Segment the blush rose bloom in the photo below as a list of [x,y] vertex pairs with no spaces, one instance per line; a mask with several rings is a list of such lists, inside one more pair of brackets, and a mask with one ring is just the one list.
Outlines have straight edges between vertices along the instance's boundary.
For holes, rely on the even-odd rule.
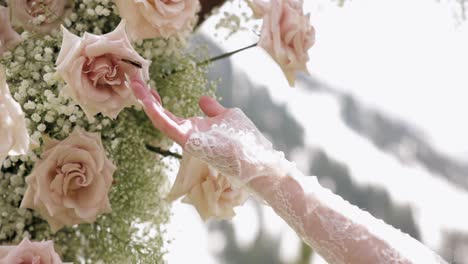
[[167,38],[180,32],[185,32],[192,29],[196,21],[196,14],[200,9],[200,4],[198,0],[115,0],[119,12],[122,18],[128,21],[127,27],[131,38],[135,40],[145,39],[159,37]]
[[9,88],[6,82],[6,78],[4,73],[4,69],[0,65],[0,167],[6,156],[11,155],[9,156],[24,155],[29,151],[30,139],[26,127],[26,123],[24,114],[20,106],[12,97],[10,93]]
[[48,221],[54,233],[63,227],[86,222],[91,223],[95,221],[98,215],[111,212],[111,208],[108,195],[113,182],[113,174],[116,168],[106,156],[99,134],[86,132],[76,128],[64,141],[46,140],[41,160],[37,161],[30,175],[26,178],[27,188],[25,195],[21,204],[21,208],[28,208],[36,210],[44,219]]
[[10,49],[17,45],[17,44],[21,42],[21,38],[19,34],[13,29],[10,22],[9,9],[5,7],[1,6],[0,7],[0,56],[5,52]]
[[[137,104],[137,100],[133,95],[126,78],[139,74],[142,79],[146,81],[149,80],[149,68],[150,62],[144,59],[135,51],[126,35],[125,28],[125,23],[123,20],[114,31],[101,36],[87,33],[81,38],[71,33],[62,26],[63,36],[63,40],[60,52],[56,62],[58,72],[67,83],[66,90],[71,97],[79,104],[88,117],[92,117],[98,113],[100,113],[111,118],[116,118],[122,109]],[[135,62],[141,65],[141,69],[123,60]]]
[[52,241],[34,242],[28,241],[30,239],[24,238],[20,244],[16,246],[0,246],[0,264],[21,264],[25,263],[38,264],[66,264],[61,261],[59,256],[56,252]]
[[254,0],[250,4],[256,17],[263,17],[263,22],[260,39],[258,45],[267,51],[282,69],[290,85],[294,87],[297,71],[308,73],[306,65],[309,59],[308,51],[313,45],[315,41],[315,28],[309,23],[310,16],[303,13],[303,0],[273,0],[266,2],[263,0]]
[[16,26],[20,26],[29,31],[39,32],[44,34],[56,29],[60,26],[62,18],[72,12],[73,0],[14,0],[9,2],[13,24]]
[[205,221],[211,217],[218,219],[230,219],[235,216],[234,207],[244,204],[248,197],[248,193],[244,190],[232,187],[227,178],[211,168],[204,162],[186,153],[184,153],[176,180],[167,198],[166,199],[171,202],[185,195],[185,198],[181,201],[186,203],[191,204],[195,207],[201,217]]

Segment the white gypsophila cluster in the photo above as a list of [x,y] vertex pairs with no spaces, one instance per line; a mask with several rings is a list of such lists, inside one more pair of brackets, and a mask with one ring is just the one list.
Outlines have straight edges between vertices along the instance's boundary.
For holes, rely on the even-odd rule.
[[[109,119],[101,118],[97,123],[95,118],[88,119],[80,108],[70,99],[68,95],[62,92],[65,84],[60,80],[55,71],[54,66],[57,52],[56,48],[60,46],[57,42],[60,38],[58,30],[49,35],[30,41],[26,47],[20,46],[12,52],[6,52],[3,57],[4,60],[12,60],[7,70],[7,77],[11,80],[21,80],[17,91],[13,92],[14,97],[22,106],[28,117],[26,121],[30,130],[29,132],[33,141],[40,142],[44,133],[49,126],[59,138],[66,138],[74,126],[83,126],[92,131],[100,131],[111,123]],[[106,23],[112,25],[107,17],[115,11],[115,6],[108,0],[83,0],[81,4],[77,1],[77,6],[72,14],[63,21],[66,27],[74,26],[71,30],[80,35],[87,31],[96,34],[102,34],[113,29],[106,27]],[[148,60],[153,60],[162,57],[180,56],[181,51],[185,46],[185,39],[174,37],[166,40],[160,39],[141,41],[134,43],[139,53]],[[23,32],[22,37],[24,42],[31,38],[31,33]],[[156,87],[155,79],[151,79],[150,85]],[[30,78],[26,78],[25,73],[30,73]],[[22,66],[27,62],[27,70]],[[39,96],[41,100],[37,100]]]
[[[0,240],[4,240],[16,233],[25,233],[25,227],[31,222],[33,217],[31,212],[25,209],[20,209],[9,206],[12,203],[19,203],[21,200],[25,191],[24,180],[24,168],[16,173],[5,173],[0,171],[0,193],[9,195],[3,195],[2,199],[0,199],[0,206],[1,210],[0,215],[0,226],[2,226],[2,232],[0,232]],[[18,216],[22,216],[19,219]],[[25,235],[30,235],[26,233]]]
[[[84,127],[90,131],[100,131],[110,125],[110,120],[104,118],[88,120],[81,109],[72,102],[68,96],[61,92],[64,84],[58,79],[54,69],[58,35],[46,36],[42,38],[32,39],[30,33],[24,31],[21,36],[25,45],[21,45],[11,52],[4,53],[2,60],[9,62],[6,71],[7,78],[12,90],[12,96],[21,106],[25,113],[28,132],[32,141],[39,145],[44,141],[44,136],[62,139],[67,137],[74,127]],[[0,202],[1,213],[0,222],[0,240],[18,234],[28,233],[23,229],[31,222],[32,214],[24,209],[18,209],[15,205],[20,203],[26,187],[24,180],[41,152],[41,146],[31,151],[27,155],[7,157],[2,164],[3,171],[11,171],[12,173],[2,173],[0,190],[3,196]],[[22,236],[16,235],[14,241],[18,243]]]
[[[94,131],[99,131],[111,123],[108,119],[102,118],[97,123],[95,118],[89,119],[86,118],[83,111],[64,93],[62,88],[65,84],[58,79],[53,66],[56,54],[54,52],[56,40],[47,36],[43,39],[38,39],[30,42],[26,47],[21,46],[14,50],[14,53],[9,52],[5,53],[3,59],[12,61],[7,69],[7,76],[9,80],[18,80],[16,90],[12,93],[15,100],[20,104],[27,115],[26,121],[30,130],[29,132],[33,141],[40,142],[45,131],[51,132],[61,138],[68,136],[72,127],[79,126],[85,126]],[[29,35],[26,31],[22,36],[24,40],[28,40]],[[23,64],[27,61],[27,69],[23,69]]]
[[225,37],[226,39],[232,36],[236,33],[242,31],[251,31],[256,35],[259,30],[260,23],[254,17],[252,12],[249,7],[249,1],[253,0],[228,0],[221,8],[217,8],[212,11],[220,17],[214,28],[215,28],[215,35],[220,35]]
[[[64,91],[65,82],[55,72],[55,62],[61,46],[62,36],[58,29],[45,36],[34,32],[21,32],[22,44],[0,56],[0,63],[5,66],[7,79],[12,95],[25,112],[28,131],[35,146],[27,155],[5,158],[0,170],[0,244],[18,244],[24,236],[36,240],[54,240],[66,261],[76,262],[78,258],[84,263],[96,263],[99,259],[106,263],[159,263],[164,252],[162,248],[163,238],[159,225],[168,221],[168,208],[163,199],[168,186],[164,173],[166,165],[145,148],[146,143],[168,149],[172,143],[155,130],[141,109],[126,108],[115,121],[99,115],[89,119]],[[81,225],[63,229],[54,235],[44,220],[34,211],[18,208],[25,191],[25,179],[42,153],[44,138],[65,139],[77,126],[91,132],[100,132],[107,156],[119,167],[114,176],[116,183],[111,190],[110,196],[113,213],[101,216],[93,225]],[[199,114],[197,102],[202,94],[213,95],[215,85],[206,80],[206,65],[198,66],[194,56],[185,53],[186,39],[182,35],[165,39],[153,39],[132,43],[139,54],[152,62],[150,70],[150,85],[158,90],[167,108],[181,116],[193,116]],[[63,26],[80,37],[85,33],[104,34],[113,30],[121,22],[113,2],[108,0],[75,0],[72,12],[62,20]],[[143,230],[135,229],[135,225],[148,227]]]

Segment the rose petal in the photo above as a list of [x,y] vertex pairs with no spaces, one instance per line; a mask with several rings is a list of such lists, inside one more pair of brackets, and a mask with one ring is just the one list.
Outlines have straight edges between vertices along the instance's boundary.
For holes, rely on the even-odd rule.
[[116,0],[115,2],[120,14],[127,22],[127,29],[132,39],[136,40],[149,38],[162,37],[166,38],[180,33],[187,32],[192,29],[197,13],[200,8],[199,0],[170,1],[154,0],[137,0],[133,1],[121,0]]
[[294,86],[296,72],[301,71],[307,73],[306,63],[309,59],[307,52],[310,47],[314,44],[314,37],[315,33],[314,29],[309,22],[309,15],[304,15],[302,5],[302,1],[288,0],[272,0],[268,3],[259,0],[255,0],[252,5],[254,10],[259,9],[263,17],[263,22],[261,34],[258,45],[267,51],[282,69],[290,85]]
[[[72,34],[65,29],[62,29],[64,38],[61,50],[56,63],[57,69],[67,84],[66,89],[67,93],[79,104],[87,116],[90,118],[99,113],[111,118],[115,118],[123,108],[138,104],[130,88],[125,83],[125,75],[133,76],[138,73],[145,81],[149,79],[149,68],[150,62],[142,58],[133,48],[126,35],[125,28],[125,23],[123,20],[115,30],[102,36],[86,33],[80,38]],[[142,65],[142,69],[138,69],[133,66],[120,62],[124,59],[138,62]]]
[[166,199],[170,202],[174,201],[187,193],[195,186],[203,182],[209,173],[209,169],[207,164],[185,152],[182,158],[180,166],[179,171],[174,184],[171,190]]
[[65,226],[94,221],[99,214],[111,212],[108,196],[113,180],[112,175],[116,168],[106,156],[99,134],[86,132],[80,129],[75,129],[68,138],[53,145],[44,152],[41,160],[37,161],[30,175],[26,177],[27,189],[21,205],[22,208],[31,208],[37,211],[50,225],[54,232]]
[[233,207],[243,204],[248,197],[248,193],[243,190],[233,189],[227,178],[213,169],[201,160],[197,159],[186,153],[184,153],[176,180],[169,195],[166,199],[172,201],[186,194],[182,202],[194,205],[203,220],[213,217],[220,219],[230,219],[235,215]]

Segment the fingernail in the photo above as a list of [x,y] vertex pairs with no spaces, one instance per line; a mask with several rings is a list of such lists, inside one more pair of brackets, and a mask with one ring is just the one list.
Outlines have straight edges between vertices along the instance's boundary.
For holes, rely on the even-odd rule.
[[130,85],[131,81],[130,78],[127,73],[124,73],[125,80],[124,84],[128,87],[132,87]]

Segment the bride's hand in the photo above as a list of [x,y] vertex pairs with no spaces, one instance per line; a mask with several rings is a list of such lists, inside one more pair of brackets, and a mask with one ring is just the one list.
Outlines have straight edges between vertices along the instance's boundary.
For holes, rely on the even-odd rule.
[[154,126],[175,142],[184,147],[190,135],[194,131],[203,131],[209,129],[209,127],[217,121],[215,117],[220,115],[229,110],[225,108],[212,98],[207,96],[202,96],[199,102],[199,106],[208,118],[196,117],[185,119],[176,116],[162,106],[161,100],[159,94],[154,90],[147,87],[142,80],[135,78],[131,81],[131,86],[136,97],[139,100],[143,103],[144,109],[147,115],[151,120]]
[[140,79],[132,79],[131,86],[135,95],[143,104],[146,113],[156,128],[160,130],[170,138],[183,147],[185,151],[198,158],[203,160],[220,172],[230,177],[232,181],[243,185],[255,177],[276,173],[284,167],[284,155],[280,152],[274,151],[271,144],[258,130],[239,108],[225,108],[212,98],[205,96],[201,97],[199,103],[200,107],[207,117],[194,117],[186,119],[178,117],[162,107],[158,93],[148,88]]

